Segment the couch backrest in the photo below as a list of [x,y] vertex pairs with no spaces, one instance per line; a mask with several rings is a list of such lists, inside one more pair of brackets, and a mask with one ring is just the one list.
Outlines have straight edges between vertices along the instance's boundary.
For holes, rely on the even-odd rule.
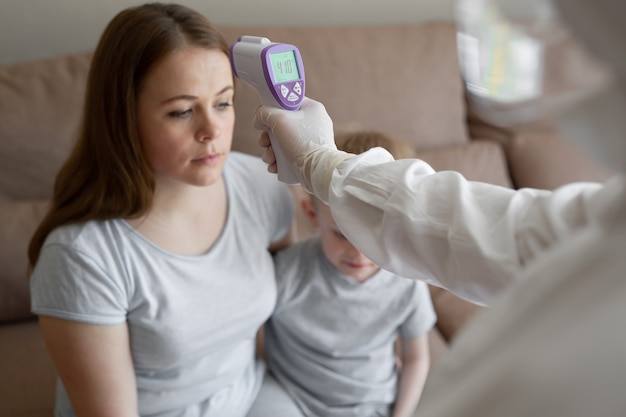
[[[430,23],[416,26],[313,28],[223,27],[223,33],[230,43],[242,34],[265,36],[274,41],[296,44],[302,53],[306,70],[307,94],[325,104],[337,127],[358,125],[363,128],[380,130],[413,143],[417,149],[439,148],[448,145],[462,145],[468,142],[462,86],[456,56],[454,27],[449,23]],[[26,277],[26,246],[45,210],[57,172],[72,147],[79,126],[91,53],[87,52],[51,59],[0,67],[0,321],[29,317],[28,288]],[[240,81],[237,85],[235,107],[237,112],[233,149],[259,155],[261,151],[257,144],[258,132],[252,126],[252,117],[259,100],[255,91]],[[302,229],[298,232],[302,237],[311,231]],[[307,221],[298,221],[306,228]]]
[[[462,86],[456,55],[454,27],[450,23],[435,22],[413,26],[313,28],[223,27],[223,33],[230,43],[243,34],[265,36],[276,42],[289,42],[297,45],[303,56],[306,71],[307,95],[323,102],[338,127],[350,125],[379,130],[414,143],[417,148],[429,148],[464,143],[468,140]],[[55,175],[73,143],[79,123],[91,53],[80,53],[47,60],[22,63],[0,68],[0,201],[48,198],[50,194]],[[262,152],[256,143],[259,132],[252,127],[252,117],[259,100],[255,91],[242,82],[238,82],[235,105],[237,114],[234,142],[235,149],[254,154]]]
[[0,68],[0,201],[46,198],[50,196],[55,176],[61,163],[65,159],[74,140],[80,119],[85,89],[85,85],[91,56],[89,52],[44,60],[22,63]]
[[[448,22],[433,22],[413,26],[275,28],[267,27],[225,27],[223,32],[228,41],[232,42],[242,35],[264,36],[275,42],[293,43],[302,53],[306,76],[306,95],[323,102],[337,127],[352,126],[379,130],[411,142],[419,149],[466,143],[468,139],[465,117],[464,93],[456,53],[456,33],[453,24]],[[251,122],[255,109],[260,102],[255,91],[241,81],[237,86],[236,105],[238,119],[234,135],[234,149],[255,153],[260,153],[256,143],[258,131],[254,130]]]

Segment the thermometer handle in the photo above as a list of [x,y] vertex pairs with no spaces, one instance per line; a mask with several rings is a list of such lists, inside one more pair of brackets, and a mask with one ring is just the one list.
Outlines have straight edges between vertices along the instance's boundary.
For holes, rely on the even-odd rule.
[[269,133],[272,149],[276,158],[277,170],[277,174],[279,181],[283,182],[287,184],[299,184],[299,180],[282,151],[279,145],[272,132]]
[[[286,184],[300,184],[300,181],[293,170],[279,145],[274,134],[270,131],[269,133],[273,151],[276,158],[276,172],[278,176],[278,181],[282,181]],[[283,108],[277,105],[276,101],[267,98],[267,96],[261,96],[261,103],[265,106],[280,108]]]
[[[275,138],[273,132],[269,131],[270,142],[276,159],[277,173],[278,180],[287,184],[299,184],[299,180],[292,168],[288,160],[284,155],[278,141]],[[280,108],[275,101],[271,100],[266,97],[261,97],[261,103],[267,106]]]

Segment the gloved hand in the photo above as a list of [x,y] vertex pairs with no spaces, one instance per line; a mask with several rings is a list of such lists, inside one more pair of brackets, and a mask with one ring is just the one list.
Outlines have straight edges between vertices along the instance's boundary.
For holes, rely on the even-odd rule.
[[[317,101],[304,97],[300,109],[296,111],[290,111],[273,107],[261,106],[257,109],[255,120],[255,128],[271,131],[277,144],[292,167],[301,184],[309,191],[326,203],[328,199],[328,191],[333,172],[336,166],[346,159],[355,156],[337,150],[334,140],[333,124],[323,105]],[[268,133],[264,131],[259,140],[259,145],[266,148],[262,159],[269,164],[268,168],[269,172],[276,172],[276,159],[272,149]]]

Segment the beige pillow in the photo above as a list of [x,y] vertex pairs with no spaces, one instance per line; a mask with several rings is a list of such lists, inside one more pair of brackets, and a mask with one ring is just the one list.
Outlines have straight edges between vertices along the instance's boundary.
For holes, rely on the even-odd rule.
[[503,149],[497,142],[486,140],[475,140],[466,144],[418,151],[417,157],[426,161],[437,171],[450,170],[456,171],[462,174],[469,180],[480,181],[502,186],[509,187],[513,186],[507,169],[506,160]]
[[0,66],[0,194],[11,200],[31,200],[48,198],[51,194],[56,174],[60,167],[67,157],[76,138],[82,112],[86,81],[90,61],[91,53],[79,53],[48,59],[21,63],[8,66]]

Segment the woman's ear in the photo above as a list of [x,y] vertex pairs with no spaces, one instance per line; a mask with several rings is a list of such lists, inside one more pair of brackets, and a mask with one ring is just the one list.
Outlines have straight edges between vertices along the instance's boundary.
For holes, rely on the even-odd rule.
[[300,201],[301,207],[303,211],[306,216],[310,221],[313,227],[318,227],[316,210],[315,209],[315,205],[313,201],[312,202],[312,197],[305,197]]

